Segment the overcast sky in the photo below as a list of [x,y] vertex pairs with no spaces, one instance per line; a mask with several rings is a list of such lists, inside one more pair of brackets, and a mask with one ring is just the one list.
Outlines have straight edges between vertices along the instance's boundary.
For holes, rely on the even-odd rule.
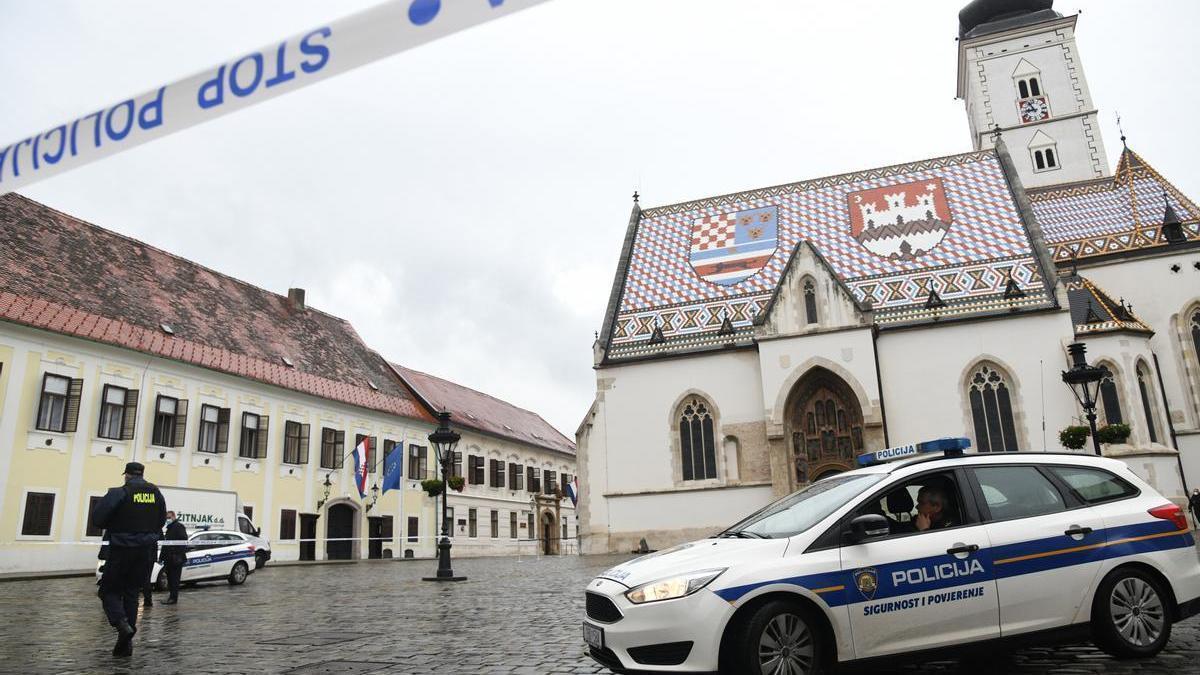
[[[23,189],[36,200],[279,293],[294,285],[307,288],[310,305],[350,320],[367,342],[391,360],[471,386],[539,413],[571,437],[595,391],[591,344],[600,326],[635,188],[648,206],[970,150],[963,103],[955,100],[957,12],[964,2],[801,2],[794,0],[555,0]],[[0,0],[0,145],[204,69],[374,3],[297,0],[200,2]],[[1200,107],[1200,47],[1194,37],[1200,2],[1058,1],[1062,13],[1084,10],[1077,29],[1080,52],[1101,117],[1111,167],[1121,150],[1114,115],[1119,109],[1131,146],[1193,198],[1200,197],[1200,141],[1194,119]]]

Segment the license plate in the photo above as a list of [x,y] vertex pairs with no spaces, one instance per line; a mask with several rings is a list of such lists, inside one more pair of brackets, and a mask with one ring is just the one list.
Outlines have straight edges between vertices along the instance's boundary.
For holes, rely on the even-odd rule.
[[603,649],[604,645],[604,633],[602,628],[584,622],[582,625],[583,637],[585,643],[594,648],[599,649]]

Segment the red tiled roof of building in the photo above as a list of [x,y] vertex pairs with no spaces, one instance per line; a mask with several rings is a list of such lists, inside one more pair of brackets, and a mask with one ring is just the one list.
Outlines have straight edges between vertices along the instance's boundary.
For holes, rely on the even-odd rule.
[[[433,419],[377,353],[365,344],[347,321],[313,309],[293,310],[287,298],[213,271],[198,264],[80,220],[14,193],[0,198],[0,319],[41,329],[147,353],[348,404],[425,421]],[[170,325],[173,334],[165,333],[161,324]]]
[[433,410],[445,409],[452,414],[452,425],[470,428],[493,435],[573,455],[577,452],[575,444],[537,414],[486,394],[438,377],[418,371],[393,363],[393,367],[408,386]]

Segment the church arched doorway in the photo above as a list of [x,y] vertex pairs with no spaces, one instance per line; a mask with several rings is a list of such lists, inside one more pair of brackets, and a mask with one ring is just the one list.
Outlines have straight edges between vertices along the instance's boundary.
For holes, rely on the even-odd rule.
[[797,382],[789,398],[788,407],[788,425],[794,471],[792,478],[799,485],[853,468],[854,457],[864,451],[862,406],[851,387],[840,377],[826,368],[815,367]]
[[346,503],[338,503],[330,506],[328,510],[326,540],[326,559],[333,560],[343,559],[348,560],[354,558],[355,542],[351,540],[355,536],[354,529],[357,512],[355,507]]
[[558,545],[559,541],[557,535],[556,519],[554,515],[551,511],[547,510],[542,513],[541,520],[541,539],[542,551],[544,555],[557,555],[559,546]]

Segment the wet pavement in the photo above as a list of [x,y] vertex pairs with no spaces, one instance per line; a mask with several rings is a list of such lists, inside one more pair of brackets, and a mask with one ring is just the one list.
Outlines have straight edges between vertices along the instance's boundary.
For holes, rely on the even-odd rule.
[[[297,566],[270,566],[252,575],[242,587],[212,582],[182,591],[179,605],[143,609],[132,659],[118,659],[110,656],[115,634],[103,619],[93,580],[77,578],[0,582],[0,672],[5,673],[500,673],[606,673],[583,653],[579,627],[583,612],[582,588],[593,575],[631,556],[572,557],[467,559],[455,561],[455,572],[469,576],[465,583],[441,584],[420,581],[437,567],[432,561],[389,561]],[[1144,661],[1116,661],[1089,646],[1029,649],[1007,654],[990,654],[968,663],[946,662],[860,670],[856,673],[1081,673],[1142,674],[1200,672],[1200,616],[1177,626],[1167,649],[1157,658]]]

